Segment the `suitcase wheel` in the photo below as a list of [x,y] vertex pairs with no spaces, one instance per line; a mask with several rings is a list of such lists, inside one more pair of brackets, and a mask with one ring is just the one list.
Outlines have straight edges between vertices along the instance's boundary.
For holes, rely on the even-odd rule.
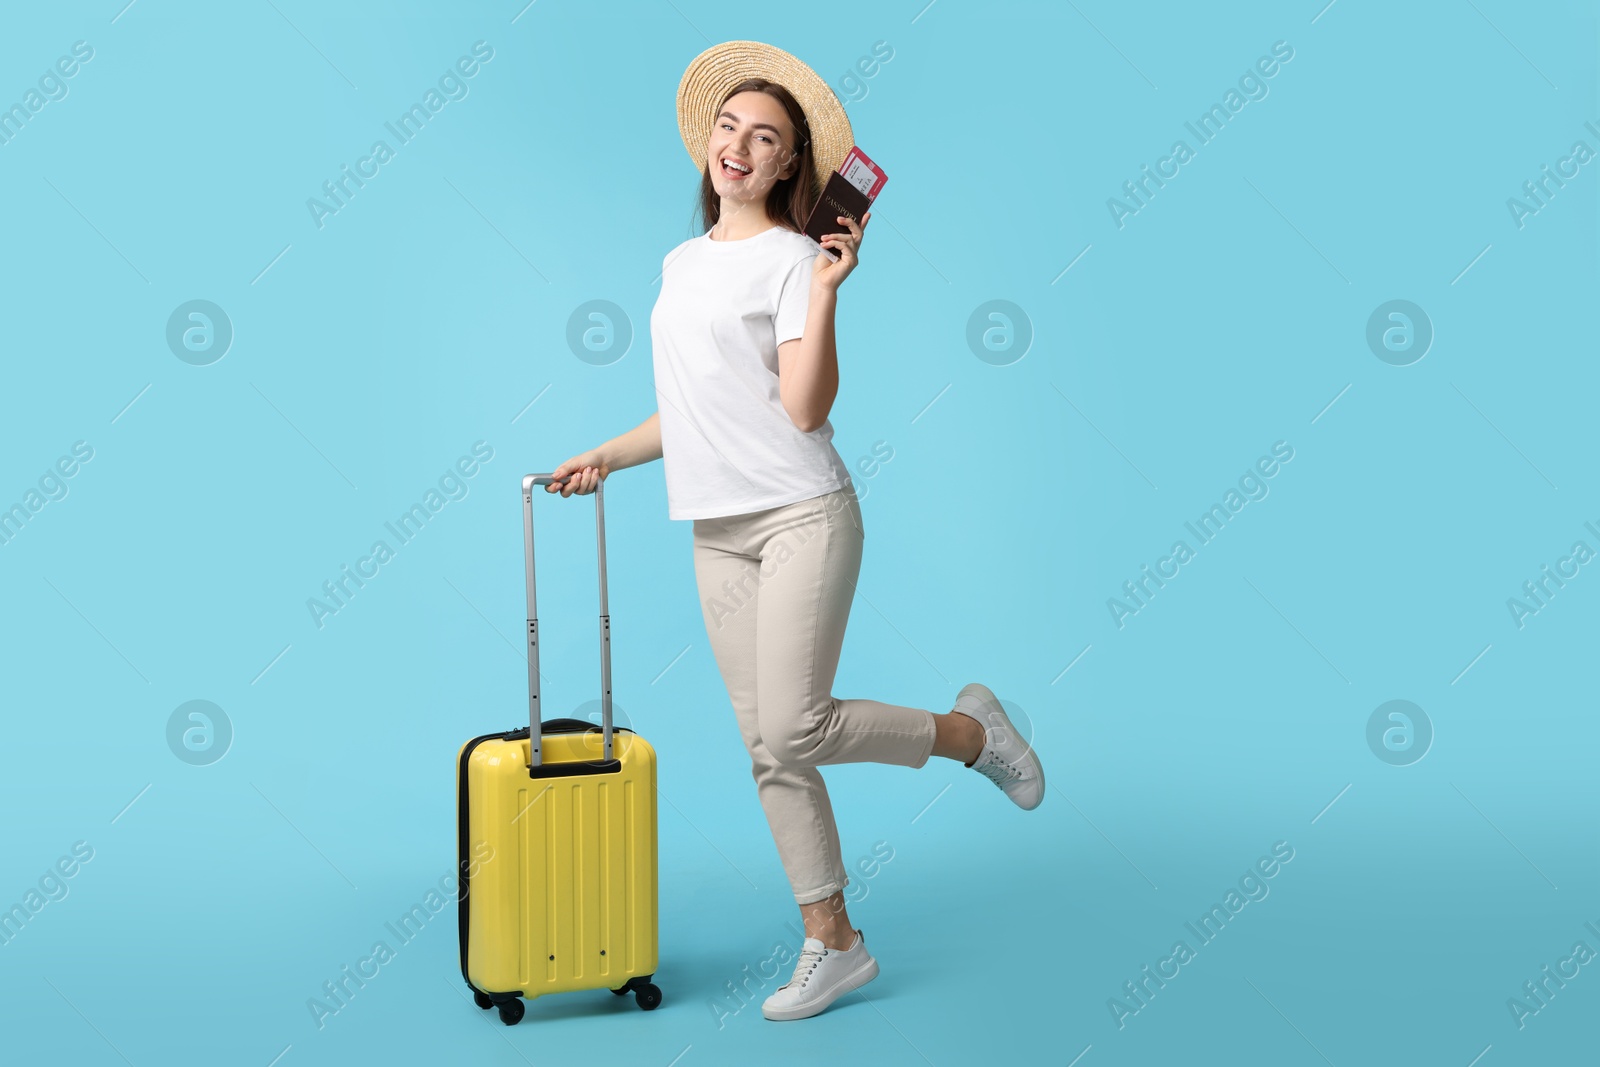
[[505,1025],[515,1025],[523,1018],[525,1011],[525,1004],[519,999],[514,999],[499,1004],[499,1017]]
[[650,981],[650,975],[632,978],[621,987],[610,989],[613,994],[620,996],[630,991],[634,992],[637,1004],[642,1010],[652,1010],[661,1004],[662,995],[660,989]]
[[473,996],[474,1002],[476,1006],[483,1010],[488,1010],[494,1006],[494,1002],[487,994],[474,989]]

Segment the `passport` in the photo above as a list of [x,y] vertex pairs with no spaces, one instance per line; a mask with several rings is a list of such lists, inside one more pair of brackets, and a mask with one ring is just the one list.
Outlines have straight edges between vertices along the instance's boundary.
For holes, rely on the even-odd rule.
[[[823,238],[830,234],[848,234],[851,228],[834,218],[835,214],[844,214],[858,223],[871,202],[863,192],[850,184],[850,179],[835,171],[827,177],[827,183],[805,223],[805,235],[821,245]],[[822,252],[829,262],[838,262],[838,254],[826,245],[822,245]]]
[[[886,174],[858,147],[852,146],[844,161],[835,173],[831,174],[806,224],[804,232],[820,244],[823,236],[832,233],[847,233],[849,228],[836,220],[842,214],[859,223],[887,180]],[[825,246],[822,250],[831,263],[837,261],[838,255]]]
[[[837,221],[835,216],[845,215],[859,223],[871,203],[870,198],[841,173],[836,171],[831,174],[804,228],[804,233],[820,244],[823,237],[829,234],[850,232],[845,224]],[[827,246],[823,246],[822,253],[831,262],[837,261],[839,255]]]

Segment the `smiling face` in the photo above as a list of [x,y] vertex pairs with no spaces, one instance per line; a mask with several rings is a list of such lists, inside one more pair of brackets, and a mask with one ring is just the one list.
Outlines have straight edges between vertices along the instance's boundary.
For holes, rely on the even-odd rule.
[[731,96],[719,111],[709,136],[707,165],[714,189],[725,200],[760,205],[776,182],[791,177],[798,165],[795,131],[783,106],[764,92],[746,91]]

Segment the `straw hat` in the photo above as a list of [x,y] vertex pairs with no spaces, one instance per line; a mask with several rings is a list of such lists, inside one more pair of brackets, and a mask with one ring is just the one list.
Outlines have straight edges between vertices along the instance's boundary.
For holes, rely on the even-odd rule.
[[854,144],[853,133],[843,105],[824,79],[797,57],[781,49],[757,41],[735,40],[710,47],[690,61],[677,90],[677,113],[681,136],[697,173],[705,168],[709,134],[724,98],[732,87],[749,78],[760,77],[779,83],[791,93],[802,108],[810,128],[813,155],[814,189],[818,194]]

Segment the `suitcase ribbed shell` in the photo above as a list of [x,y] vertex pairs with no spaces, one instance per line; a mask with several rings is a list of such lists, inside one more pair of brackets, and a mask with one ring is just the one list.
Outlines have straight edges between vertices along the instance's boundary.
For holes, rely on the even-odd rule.
[[[466,760],[467,841],[462,856],[473,858],[461,916],[466,978],[475,989],[491,994],[518,994],[527,998],[571,990],[621,987],[632,977],[653,975],[658,961],[656,755],[649,743],[632,731],[615,731],[612,754],[622,767],[613,773],[528,777],[529,746],[526,738],[477,740]],[[542,734],[543,762],[548,765],[599,759],[599,734]]]

